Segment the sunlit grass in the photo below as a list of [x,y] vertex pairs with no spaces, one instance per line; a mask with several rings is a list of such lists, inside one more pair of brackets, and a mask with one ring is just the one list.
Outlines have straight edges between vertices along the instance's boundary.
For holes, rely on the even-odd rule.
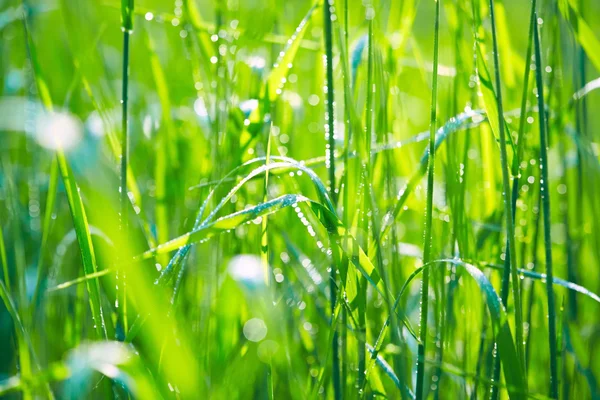
[[45,1],[19,0],[0,5],[0,295],[0,398],[246,398],[291,399],[598,398],[600,319],[600,208],[596,188],[600,173],[598,154],[600,42],[600,5],[591,0],[460,0],[239,2],[175,1]]

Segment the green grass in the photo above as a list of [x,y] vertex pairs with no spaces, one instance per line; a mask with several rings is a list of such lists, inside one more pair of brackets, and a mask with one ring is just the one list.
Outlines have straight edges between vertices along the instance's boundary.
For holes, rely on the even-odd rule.
[[[435,10],[434,39],[433,70],[433,77],[431,101],[431,117],[430,121],[427,174],[427,196],[425,224],[425,236],[423,248],[423,261],[424,265],[428,265],[431,261],[433,204],[434,184],[435,152],[435,136],[437,121],[437,98],[438,76],[439,50],[439,31],[440,9],[440,1],[437,0]],[[417,372],[416,399],[423,399],[426,349],[428,330],[429,281],[430,280],[429,269],[425,269],[423,273],[421,292],[420,331],[417,364]]]
[[446,399],[600,398],[600,341],[600,206],[598,202],[600,102],[600,5],[591,0],[422,0],[209,2],[204,0],[141,1],[10,0],[0,4],[0,386],[0,398],[73,398]]

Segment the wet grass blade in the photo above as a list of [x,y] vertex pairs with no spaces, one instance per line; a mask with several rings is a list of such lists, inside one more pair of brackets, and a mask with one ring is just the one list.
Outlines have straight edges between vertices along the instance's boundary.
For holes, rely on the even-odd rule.
[[308,27],[313,16],[314,11],[319,7],[321,2],[316,2],[309,10],[296,29],[295,33],[288,40],[284,49],[279,54],[279,56],[273,67],[273,69],[268,76],[264,83],[264,91],[268,96],[271,102],[275,101],[281,93],[283,84],[286,82],[286,78],[291,67],[296,54],[300,46],[303,37]]
[[[567,280],[555,277],[551,280],[554,285],[560,286],[575,292],[582,294],[600,304],[600,296],[587,288],[583,286]],[[519,269],[518,271],[519,275],[525,278],[536,280],[536,281],[547,282],[548,280],[547,274],[543,273],[537,273],[537,272],[524,269]],[[483,263],[480,265],[498,270],[503,270],[504,267],[500,265],[488,263]]]
[[551,228],[551,218],[549,182],[549,165],[548,158],[546,124],[544,96],[544,87],[542,74],[542,70],[541,50],[539,28],[537,26],[534,30],[534,46],[535,50],[536,80],[538,107],[540,111],[539,121],[540,143],[540,166],[541,170],[540,187],[543,211],[544,241],[545,251],[546,273],[547,278],[546,285],[548,312],[548,319],[550,359],[550,396],[556,400],[558,397],[558,370],[557,361],[558,353],[557,348],[556,315],[554,293],[552,285],[554,280],[553,271]]
[[[439,42],[440,4],[441,0],[435,0],[435,9],[433,71],[433,76],[430,119],[430,134],[428,151],[427,196],[425,223],[425,233],[423,253],[423,265],[427,264],[431,261],[432,241],[433,203],[434,180],[436,128],[437,120],[437,84],[438,80]],[[418,346],[416,386],[416,400],[422,399],[424,395],[425,379],[425,365],[428,322],[429,286],[429,271],[425,270],[423,274],[421,293],[420,328],[420,342]]]
[[[332,27],[333,17],[335,10],[332,0],[325,0],[323,6],[323,18],[325,30],[325,52],[326,74],[326,102],[325,125],[326,155],[326,166],[328,170],[330,194],[333,204],[337,206],[335,156],[335,141],[336,137],[335,124],[335,112],[334,107],[335,101],[333,69],[333,32]],[[334,399],[341,399],[340,368],[338,334],[337,329],[333,331],[332,346],[332,361],[333,365],[332,376],[334,391]],[[337,296],[336,289],[336,278],[338,270],[336,265],[332,265],[330,276],[330,290],[331,308],[332,316],[335,310],[335,300]]]
[[[133,18],[134,0],[121,0],[121,19],[123,35],[122,72],[121,120],[122,118],[121,137],[120,172],[120,185],[119,189],[120,195],[120,219],[119,228],[123,238],[129,237],[129,210],[130,204],[128,186],[129,148],[129,119],[128,114],[129,104],[129,78],[130,36],[133,31]],[[127,313],[127,281],[123,270],[117,274],[117,298],[116,305],[118,318],[117,337],[122,339],[126,336],[128,328]]]

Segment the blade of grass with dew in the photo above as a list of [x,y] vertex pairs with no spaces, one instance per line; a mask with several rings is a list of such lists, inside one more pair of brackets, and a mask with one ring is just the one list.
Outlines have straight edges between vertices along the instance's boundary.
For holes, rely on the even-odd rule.
[[[270,72],[263,80],[260,95],[261,98],[269,98],[270,103],[274,103],[281,95],[289,73],[293,66],[293,62],[298,51],[303,37],[315,14],[316,9],[322,5],[320,1],[316,1],[306,14],[297,27],[294,33],[288,40],[284,48],[279,54]],[[251,143],[256,136],[250,132],[248,128],[257,125],[262,126],[264,117],[260,107],[256,107],[252,111],[247,119],[249,123],[242,132],[240,136],[241,149],[246,149]]]
[[[582,294],[600,304],[600,296],[585,287],[570,281],[555,277],[551,280],[553,284],[570,290]],[[521,277],[539,281],[546,282],[548,279],[547,274],[543,273],[539,273],[525,269],[519,269],[518,272]],[[503,270],[504,267],[500,265],[491,263],[480,263],[482,266],[491,268],[497,270]]]
[[[197,228],[155,248],[147,251],[136,258],[141,259],[146,259],[181,248],[186,248],[190,244],[207,240],[222,232],[234,229],[238,226],[249,221],[277,212],[284,208],[292,206],[296,207],[308,204],[311,212],[317,216],[320,222],[331,234],[335,234],[335,242],[351,261],[353,265],[367,281],[382,295],[387,290],[377,271],[356,241],[343,226],[336,215],[323,184],[313,172],[299,164],[295,164],[298,168],[307,173],[313,181],[325,205],[312,201],[301,195],[288,194],[250,208],[225,216],[213,221],[217,213],[223,206],[237,191],[241,187],[255,175],[262,173],[266,170],[289,166],[289,163],[275,162],[257,169],[248,175],[233,189],[225,196],[217,206]],[[346,291],[349,303],[353,304],[358,294]],[[409,323],[405,319],[404,324],[412,336],[416,337]],[[167,267],[162,274],[160,280],[172,272]],[[201,216],[204,208],[210,199],[210,194],[199,213]]]
[[[242,188],[245,183],[265,172],[275,170],[282,167],[296,169],[306,173],[310,177],[314,184],[321,201],[326,204],[330,209],[334,209],[330,201],[325,187],[313,171],[298,163],[294,160],[289,158],[277,156],[269,157],[276,162],[255,169],[247,175],[232,189],[220,201],[207,217],[203,219],[205,211],[221,185],[237,174],[246,167],[258,163],[266,162],[266,158],[261,158],[253,159],[235,168],[215,185],[201,206],[197,214],[193,229],[200,229],[208,224],[231,198]],[[163,269],[157,283],[163,282],[167,282],[187,256],[190,247],[186,245],[180,248],[171,260],[165,269]]]
[[506,135],[503,106],[500,70],[500,62],[495,23],[494,0],[490,0],[490,16],[492,24],[493,56],[494,62],[497,106],[498,124],[498,132],[500,139],[501,163],[503,186],[503,197],[507,239],[509,243],[509,251],[512,256],[510,261],[511,267],[511,277],[513,288],[513,296],[515,307],[515,331],[517,351],[521,365],[521,369],[524,370],[524,351],[522,309],[519,282],[517,271],[517,260],[516,243],[512,205],[510,181],[508,166],[508,158],[506,142]]
[[[178,249],[188,244],[202,241],[214,236],[221,232],[233,229],[241,224],[276,212],[284,208],[308,202],[315,207],[315,212],[329,229],[333,229],[337,224],[331,220],[336,218],[335,214],[329,206],[323,206],[319,203],[315,203],[301,195],[294,195],[288,194],[258,205],[217,219],[213,222],[215,212],[211,213],[200,227],[145,252],[136,258],[139,259],[146,259]],[[379,276],[363,253],[363,255],[357,262],[376,287],[383,292]],[[267,167],[274,168],[278,167],[277,163],[272,163]],[[219,204],[223,204],[228,199],[226,198]],[[364,262],[368,263],[366,268]]]
[[[337,205],[336,181],[335,160],[335,140],[336,136],[335,123],[335,114],[334,107],[335,103],[333,69],[333,37],[332,24],[335,11],[333,0],[325,0],[323,6],[323,17],[325,32],[325,56],[324,61],[326,65],[326,82],[325,86],[327,99],[326,100],[325,127],[326,153],[326,166],[328,170],[330,197],[334,205]],[[332,362],[333,366],[332,375],[334,394],[334,399],[341,399],[340,369],[339,352],[339,342],[337,329],[333,331],[332,346]],[[330,290],[331,308],[332,316],[335,309],[335,300],[337,296],[336,289],[336,278],[338,271],[337,265],[331,265],[330,282]]]
[[[130,67],[129,63],[130,53],[130,36],[133,31],[133,18],[134,0],[121,0],[121,26],[123,34],[122,79],[122,91],[121,102],[122,108],[121,115],[122,121],[120,165],[120,184],[119,188],[120,196],[120,221],[119,228],[123,237],[129,237],[129,208],[130,204],[127,180],[128,176],[127,172],[129,163],[129,118],[128,114],[129,104],[129,73]],[[127,334],[128,329],[127,308],[127,278],[122,269],[117,274],[117,298],[116,302],[118,326],[116,334],[118,339],[123,339]],[[129,258],[125,256],[126,261]]]
[[540,144],[540,166],[541,170],[540,187],[542,199],[545,251],[546,273],[547,279],[546,286],[548,309],[548,319],[550,359],[550,396],[555,399],[558,398],[558,374],[557,359],[558,355],[557,348],[556,315],[553,286],[553,273],[550,205],[549,176],[548,170],[549,166],[547,148],[546,124],[544,100],[544,87],[542,75],[541,49],[539,27],[535,27],[534,34],[537,96],[538,100],[538,107],[540,111],[539,120]]
[[[428,151],[429,151],[427,174],[427,196],[423,256],[423,263],[427,264],[431,261],[432,241],[432,226],[433,204],[434,177],[435,155],[435,136],[437,120],[437,79],[439,56],[439,37],[440,5],[441,0],[435,0],[434,42],[432,88],[430,120],[430,134]],[[425,377],[425,365],[428,322],[429,286],[429,271],[425,270],[423,275],[421,291],[420,328],[420,342],[418,348],[417,363],[416,390],[415,392],[417,400],[422,399],[424,395]]]
[[314,11],[320,6],[324,6],[317,1],[309,10],[296,29],[295,33],[288,39],[286,46],[279,54],[279,56],[273,67],[273,69],[264,82],[264,93],[267,93],[272,103],[280,95],[282,87],[286,80],[287,75],[292,66],[292,63],[299,48],[302,39],[312,19]]

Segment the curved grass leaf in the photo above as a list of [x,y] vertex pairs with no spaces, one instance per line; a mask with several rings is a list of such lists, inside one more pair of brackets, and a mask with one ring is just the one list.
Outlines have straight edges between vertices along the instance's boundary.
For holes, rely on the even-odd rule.
[[[277,212],[288,207],[307,206],[332,237],[332,239],[345,254],[356,269],[380,294],[384,295],[387,289],[379,274],[365,253],[356,240],[342,224],[335,213],[329,205],[325,206],[298,194],[288,194],[250,208],[230,214],[210,222],[212,213],[200,227],[145,252],[134,259],[139,260],[144,260],[188,246],[194,243],[203,242],[220,233],[232,230],[241,225]],[[346,292],[347,302],[351,309],[355,308],[354,303],[358,293]],[[416,338],[414,331],[409,323],[405,321],[408,331]],[[271,168],[277,167],[277,163],[272,163],[267,166]]]
[[[282,169],[287,169],[300,170],[306,173],[312,180],[321,201],[326,204],[330,211],[334,209],[327,192],[326,188],[316,174],[310,169],[290,158],[277,156],[270,156],[270,160],[273,160],[277,162],[271,162],[255,169],[247,175],[233,188],[227,194],[204,220],[202,219],[206,209],[217,190],[223,183],[227,182],[241,170],[256,163],[266,162],[266,157],[257,158],[250,160],[234,169],[218,182],[209,193],[199,210],[193,228],[194,230],[199,229],[208,224],[231,198],[242,188],[245,183],[256,177],[273,170]],[[179,266],[185,259],[189,250],[189,246],[185,245],[178,250],[160,276],[157,280],[157,283],[162,284],[167,283],[173,275],[173,271],[177,270]]]
[[178,237],[145,252],[136,258],[139,259],[148,259],[160,254],[164,254],[196,242],[202,242],[220,233],[234,229],[238,226],[256,219],[276,212],[299,202],[310,201],[302,195],[285,195],[250,208],[234,213],[218,219],[211,223],[205,224],[199,228]]
[[303,37],[313,16],[314,11],[320,6],[320,2],[316,2],[309,10],[300,23],[293,34],[288,40],[284,49],[280,52],[271,72],[269,74],[264,83],[263,90],[263,98],[266,92],[271,102],[275,101],[281,92],[281,89],[286,80],[288,73],[292,66],[293,61],[301,43]]
[[[553,277],[552,281],[554,285],[560,286],[573,291],[577,292],[586,296],[598,303],[600,303],[600,296],[585,287],[575,283],[559,278]],[[518,269],[519,275],[525,278],[537,280],[544,282],[547,280],[547,275],[544,273],[536,273],[538,272],[522,269]],[[504,266],[496,264],[486,263],[482,263],[482,266],[488,267],[497,270],[503,270]]]

